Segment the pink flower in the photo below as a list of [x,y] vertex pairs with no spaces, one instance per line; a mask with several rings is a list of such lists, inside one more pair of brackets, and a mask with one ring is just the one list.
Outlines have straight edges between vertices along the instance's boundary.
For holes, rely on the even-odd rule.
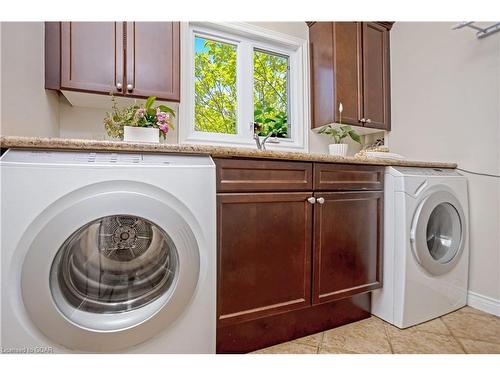
[[165,134],[167,134],[169,130],[169,128],[168,124],[163,124],[157,123],[157,125],[159,125],[160,130]]
[[156,119],[157,117],[157,122],[164,123],[166,123],[170,121],[170,114],[165,112],[158,112],[158,110],[157,109]]

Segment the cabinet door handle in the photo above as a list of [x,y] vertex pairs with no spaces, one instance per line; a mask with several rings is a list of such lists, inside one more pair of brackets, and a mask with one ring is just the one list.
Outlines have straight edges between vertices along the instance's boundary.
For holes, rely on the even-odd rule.
[[128,92],[132,92],[133,88],[133,85],[132,84],[128,84],[127,86],[127,90]]
[[317,198],[316,200],[319,204],[323,204],[325,203],[325,199],[322,197]]
[[117,83],[116,85],[116,89],[119,91],[123,90],[122,89],[122,83]]
[[311,197],[307,198],[307,200],[310,204],[314,204],[316,202],[316,198],[314,197]]

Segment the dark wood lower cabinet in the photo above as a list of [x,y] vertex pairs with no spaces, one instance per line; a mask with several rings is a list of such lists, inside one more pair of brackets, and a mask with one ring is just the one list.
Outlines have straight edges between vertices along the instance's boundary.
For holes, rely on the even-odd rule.
[[370,317],[371,302],[370,293],[365,293],[332,302],[303,308],[276,315],[261,318],[232,326],[218,327],[217,332],[217,342],[216,349],[217,353],[245,353],[330,329]]
[[312,206],[307,200],[313,193],[277,193],[231,194],[218,194],[218,295],[217,306],[218,326],[225,326],[310,305],[311,281]]
[[[217,239],[218,243],[217,296],[217,353],[244,353],[370,317],[370,290],[381,287],[383,170],[376,166],[329,165],[321,163],[234,160],[216,159],[217,173]],[[306,191],[285,191],[299,188]]]
[[313,304],[335,300],[381,287],[382,243],[383,223],[382,219],[383,207],[383,192],[378,192],[341,192],[335,193],[315,192],[316,200],[324,199],[324,204],[316,204],[314,215],[313,287]]

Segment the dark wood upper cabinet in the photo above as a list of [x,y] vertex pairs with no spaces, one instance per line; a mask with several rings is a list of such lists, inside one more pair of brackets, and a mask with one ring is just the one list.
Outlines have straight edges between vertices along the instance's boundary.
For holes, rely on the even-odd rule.
[[45,30],[46,49],[45,54],[46,88],[75,90],[99,93],[109,93],[115,90],[117,82],[122,82],[123,72],[123,23],[117,22],[47,22]]
[[309,27],[311,62],[312,121],[313,128],[340,121],[339,104],[343,105],[342,123],[360,126],[390,130],[389,46],[389,33],[392,23],[388,22],[310,22]]
[[315,192],[316,200],[323,203],[315,204],[314,213],[313,287],[312,304],[331,301],[375,289],[381,287],[382,239],[383,192],[377,192],[338,192],[334,193],[320,192]]
[[217,314],[219,327],[242,322],[310,305],[311,282],[312,206],[307,200],[313,193],[266,193],[218,194],[218,283]]
[[180,24],[176,22],[127,22],[126,43],[126,65],[127,69],[126,80],[127,94],[143,97],[154,96],[167,100],[180,101]]
[[385,27],[373,22],[363,23],[363,116],[366,121],[366,126],[388,130],[390,130],[390,112],[389,108],[390,98],[390,91],[389,82],[390,78],[389,45],[389,32]]
[[139,97],[157,96],[158,99],[176,101],[180,100],[180,49],[179,22],[47,22],[45,26],[45,87],[49,89],[79,91],[106,94],[112,92],[116,95]]
[[333,103],[335,102],[334,95],[335,82],[333,64],[334,60],[333,47],[333,22],[317,22],[310,26],[309,32],[310,50],[310,75],[311,96],[312,108],[312,126],[317,127],[334,122],[335,116],[335,109]]
[[363,76],[361,54],[361,45],[362,27],[360,22],[339,22],[333,24],[334,54],[334,66],[335,78],[334,103],[337,103],[334,107],[336,119],[340,119],[339,114],[339,103],[343,103],[342,123],[358,124],[363,115],[363,107],[360,99],[362,94],[362,84]]

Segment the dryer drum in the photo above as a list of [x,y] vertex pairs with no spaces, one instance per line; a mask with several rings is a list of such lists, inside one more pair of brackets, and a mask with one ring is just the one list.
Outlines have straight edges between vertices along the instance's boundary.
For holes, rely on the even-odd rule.
[[58,252],[52,265],[51,272],[57,274],[50,280],[56,280],[63,296],[70,305],[77,309],[94,313],[117,313],[132,310],[143,306],[153,301],[165,293],[171,286],[178,268],[178,258],[176,249],[168,235],[155,224],[143,218],[129,215],[116,215],[101,218],[82,226],[67,239]]
[[459,262],[462,251],[465,245],[466,237],[465,218],[463,210],[457,198],[449,192],[444,190],[434,191],[423,200],[415,212],[410,235],[411,246],[416,259],[423,268],[432,275],[442,275],[447,273]]
[[429,218],[426,230],[426,241],[429,253],[435,261],[444,264],[448,262],[454,258],[459,249],[462,233],[461,223],[459,214],[452,204],[444,202],[437,205],[432,211]]

